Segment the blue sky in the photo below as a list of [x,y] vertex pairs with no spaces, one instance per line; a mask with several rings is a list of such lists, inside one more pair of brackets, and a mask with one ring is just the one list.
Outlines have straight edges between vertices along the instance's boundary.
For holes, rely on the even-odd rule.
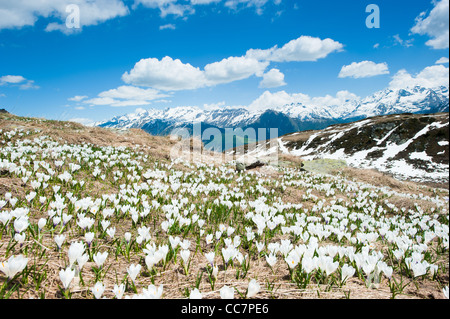
[[[448,0],[433,1],[427,0],[315,1],[283,0],[51,0],[39,3],[33,0],[0,0],[0,106],[17,115],[79,121],[85,123],[104,120],[142,108],[163,108],[181,106],[215,107],[238,106],[261,109],[289,102],[317,100],[327,103],[341,99],[364,97],[382,89],[395,85],[448,85]],[[366,19],[373,12],[365,12],[368,4],[377,4],[380,14],[380,28],[367,28]],[[67,28],[66,21],[77,13],[65,8],[74,3],[79,10],[80,28]]]

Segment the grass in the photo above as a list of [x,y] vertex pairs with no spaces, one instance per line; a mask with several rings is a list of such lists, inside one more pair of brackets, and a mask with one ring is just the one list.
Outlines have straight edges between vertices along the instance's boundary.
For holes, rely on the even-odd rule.
[[[150,290],[163,286],[162,298],[186,298],[194,288],[198,288],[204,298],[220,298],[220,289],[226,285],[236,290],[235,298],[244,298],[250,281],[254,278],[261,286],[255,298],[331,298],[443,298],[442,289],[448,285],[448,191],[418,184],[396,181],[389,177],[365,174],[352,170],[333,175],[324,175],[302,171],[297,160],[281,167],[263,167],[241,173],[236,172],[232,163],[219,163],[213,158],[205,158],[203,164],[167,157],[175,142],[165,137],[154,137],[138,130],[122,131],[86,127],[73,123],[1,115],[0,124],[1,162],[0,175],[0,262],[6,263],[11,256],[23,256],[28,259],[25,267],[11,279],[0,271],[0,298],[95,299],[92,289],[99,281],[106,287],[101,297],[115,298],[114,286],[125,285],[124,295],[131,298]],[[59,271],[69,266],[69,249],[77,242],[84,243],[87,259],[81,270],[77,260],[73,267],[76,273],[67,290],[63,289]],[[373,258],[379,267],[390,267],[393,272],[391,278],[381,271],[375,285],[367,284],[369,276],[364,272]],[[416,278],[406,258],[429,264],[426,273]],[[355,274],[343,281],[340,274],[344,266],[354,267]],[[141,269],[133,282],[128,271],[130,265],[140,265]],[[20,216],[29,217],[25,230],[17,231]],[[105,263],[98,266],[94,255],[107,252]],[[59,234],[66,236],[59,250],[54,240]],[[214,252],[214,269],[204,254]],[[270,267],[265,257],[276,255],[276,263]],[[287,261],[289,256],[299,261],[292,270]],[[336,263],[337,269],[328,274],[326,269],[330,263]],[[315,266],[308,273],[306,264],[313,261]],[[92,242],[87,242],[86,233],[94,233]],[[45,225],[38,226],[40,219],[45,219]],[[232,256],[224,259],[225,250]],[[83,226],[83,222],[90,222],[92,226]],[[190,256],[183,262],[187,250]]]

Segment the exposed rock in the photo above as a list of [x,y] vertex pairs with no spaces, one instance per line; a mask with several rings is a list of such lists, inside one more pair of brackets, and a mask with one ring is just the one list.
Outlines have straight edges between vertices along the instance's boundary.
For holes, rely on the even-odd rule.
[[236,170],[238,171],[242,171],[251,169],[263,166],[267,164],[266,162],[258,158],[257,158],[247,155],[241,157],[236,160]]

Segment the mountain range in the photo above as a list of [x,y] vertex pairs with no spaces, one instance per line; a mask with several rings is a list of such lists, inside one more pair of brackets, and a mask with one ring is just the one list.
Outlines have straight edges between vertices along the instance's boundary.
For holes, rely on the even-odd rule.
[[[252,111],[246,108],[223,107],[211,110],[207,110],[192,106],[168,108],[163,110],[157,109],[137,109],[136,112],[114,117],[109,120],[95,123],[95,126],[119,128],[139,128],[153,135],[167,135],[181,128],[186,128],[190,134],[194,133],[194,123],[201,123],[202,134],[206,128],[216,128],[226,135],[226,128],[236,129],[241,127],[244,132],[248,128],[258,129],[278,128],[278,135],[269,137],[272,138],[299,131],[314,130],[319,130],[335,124],[348,123],[375,116],[406,113],[421,114],[427,114],[449,111],[449,88],[444,86],[432,88],[417,87],[394,89],[388,88],[361,99],[350,99],[335,105],[309,105],[301,103],[295,103],[284,105],[275,105],[269,109]],[[243,136],[236,136],[237,145],[252,142]],[[257,136],[258,141],[269,138],[268,131],[266,136]]]

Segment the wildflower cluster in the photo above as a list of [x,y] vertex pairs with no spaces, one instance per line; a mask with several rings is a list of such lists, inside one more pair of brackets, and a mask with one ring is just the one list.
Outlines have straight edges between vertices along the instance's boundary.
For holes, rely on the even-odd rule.
[[314,174],[294,168],[272,168],[266,172],[258,171],[236,172],[230,164],[219,165],[153,158],[151,151],[134,148],[63,143],[38,131],[13,129],[0,131],[1,148],[0,163],[1,178],[15,186],[0,195],[0,275],[6,278],[0,290],[0,297],[19,298],[258,298],[282,298],[287,294],[299,298],[306,293],[341,294],[351,282],[362,282],[368,294],[382,286],[387,287],[391,297],[408,292],[404,289],[410,282],[417,291],[426,282],[432,284],[438,294],[448,296],[448,192],[436,189],[407,193],[359,182],[350,181],[338,176]]

